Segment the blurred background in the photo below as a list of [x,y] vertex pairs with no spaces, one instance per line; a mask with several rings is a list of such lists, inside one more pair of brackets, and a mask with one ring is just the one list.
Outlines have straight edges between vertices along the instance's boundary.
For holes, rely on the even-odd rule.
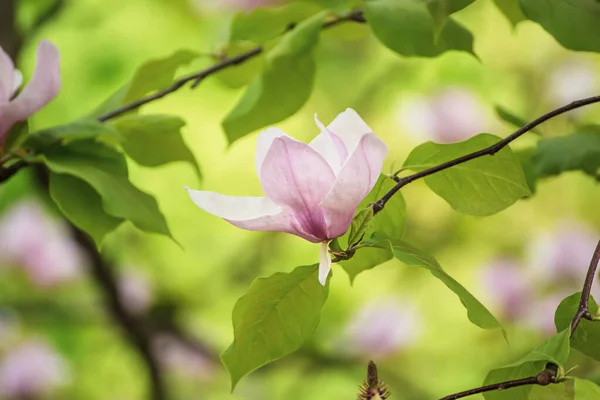
[[[172,113],[186,119],[185,138],[202,168],[202,182],[185,162],[148,170],[130,162],[130,176],[137,186],[155,195],[181,248],[165,238],[141,233],[128,223],[109,236],[102,249],[116,280],[118,295],[131,315],[144,315],[151,341],[173,399],[355,399],[369,359],[375,360],[395,399],[431,399],[480,385],[490,369],[512,362],[554,332],[553,313],[562,298],[579,290],[600,232],[600,193],[596,181],[580,173],[568,173],[538,183],[535,195],[492,217],[480,218],[458,214],[419,181],[402,190],[408,205],[407,240],[436,256],[444,268],[488,306],[507,328],[509,345],[498,331],[483,331],[470,323],[458,298],[425,270],[392,261],[361,274],[352,286],[342,268],[334,266],[329,298],[318,331],[302,349],[243,378],[232,395],[228,375],[217,356],[232,342],[231,310],[255,278],[316,262],[318,247],[290,235],[243,231],[194,207],[183,186],[237,195],[261,195],[253,161],[256,133],[228,145],[219,123],[243,93],[212,77],[193,90],[185,89],[145,107],[142,112]],[[452,51],[434,59],[401,58],[378,43],[365,25],[340,26],[322,33],[317,55],[318,73],[314,93],[300,112],[277,125],[295,138],[307,141],[319,133],[312,120],[315,112],[325,124],[346,108],[354,107],[391,149],[383,172],[393,172],[416,145],[428,140],[449,144],[486,131],[503,137],[515,129],[495,116],[498,105],[528,120],[558,106],[599,92],[600,55],[567,51],[535,23],[526,21],[513,28],[490,0],[480,0],[453,16],[474,34],[476,57]],[[93,260],[76,240],[37,184],[33,172],[24,170],[0,188],[0,399],[132,400],[146,398],[148,374],[142,360],[115,322],[101,288],[89,272]],[[148,60],[166,56],[182,48],[207,54],[179,72],[197,71],[213,64],[213,55],[228,38],[228,24],[235,13],[275,1],[244,0],[0,0],[0,41],[27,77],[32,74],[36,44],[42,37],[51,40],[61,50],[63,86],[58,98],[31,119],[33,129],[69,122],[86,114],[130,79],[137,67]],[[570,134],[577,125],[600,122],[600,108],[593,106],[554,119],[538,129],[543,137]],[[578,374],[600,382],[600,367],[577,353]],[[527,149],[539,138],[529,133],[512,145],[514,149]],[[9,22],[11,6],[17,16]]]

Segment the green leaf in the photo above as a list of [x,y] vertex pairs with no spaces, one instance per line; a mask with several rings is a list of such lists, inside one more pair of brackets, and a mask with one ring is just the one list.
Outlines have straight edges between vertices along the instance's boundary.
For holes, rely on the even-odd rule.
[[110,215],[105,212],[102,206],[102,199],[98,193],[86,182],[73,176],[51,172],[50,174],[49,187],[50,196],[57,205],[61,212],[75,225],[89,234],[94,240],[99,247],[105,236],[117,228],[124,220]]
[[265,68],[264,72],[255,78],[235,107],[225,118],[222,124],[230,143],[255,130],[284,119],[297,112],[308,99],[313,87],[315,71],[314,51],[325,15],[321,13],[299,24],[295,29],[286,34],[281,40],[266,56]]
[[533,156],[536,148],[529,148],[527,149],[519,150],[514,153],[519,162],[520,163],[524,173],[526,181],[531,193],[535,193],[536,188],[537,184],[538,176],[535,170],[535,166],[533,160]]
[[60,140],[65,142],[77,140],[94,139],[111,144],[118,144],[122,139],[118,132],[109,125],[99,122],[93,119],[82,119],[69,124],[57,126],[42,130],[33,132],[28,135],[22,144],[23,147],[30,150],[39,150],[49,146]]
[[[180,50],[170,56],[160,59],[150,60],[138,68],[130,82],[120,89],[95,110],[94,110],[90,116],[95,118],[100,116],[123,105],[127,104],[139,99],[152,92],[164,89],[173,83],[177,69],[188,64],[193,60],[198,57],[197,53],[186,50]],[[134,110],[129,113],[136,113],[138,110]]]
[[452,19],[448,19],[444,24],[436,40],[434,20],[427,8],[426,2],[419,0],[365,0],[364,11],[366,19],[374,34],[385,46],[398,53],[405,56],[411,56],[434,57],[448,50],[458,50],[473,53],[473,37],[471,33]]
[[230,33],[230,42],[243,41],[252,41],[256,43],[263,43],[268,40],[283,34],[292,27],[304,20],[318,13],[322,9],[315,4],[303,2],[294,2],[280,7],[256,8],[252,11],[248,13],[242,12],[235,15],[231,24]]
[[372,239],[361,242],[361,247],[356,252],[351,259],[340,262],[340,264],[349,276],[350,282],[353,283],[357,275],[362,272],[371,269],[392,259],[393,255],[389,248],[388,242],[381,244],[379,240]]
[[[526,120],[503,107],[499,105],[495,105],[494,109],[499,118],[512,125],[519,128],[527,124]],[[537,129],[533,129],[529,131],[541,136],[541,135]]]
[[[534,376],[545,369],[546,364],[550,362],[562,367],[567,360],[570,352],[569,330],[565,329],[548,339],[530,353],[525,356],[518,361],[498,369],[495,369],[489,372],[483,385],[487,385]],[[534,399],[530,396],[532,389],[532,385],[526,385],[503,391],[492,391],[484,393],[485,400],[507,400]],[[554,390],[545,388],[543,397],[536,398],[555,399],[563,398],[551,395]],[[536,396],[540,396],[539,391]]]
[[425,3],[427,3],[427,7],[433,19],[436,38],[436,43],[450,15],[463,9],[475,1],[476,0],[430,0]]
[[247,293],[238,300],[233,311],[234,341],[221,356],[223,362],[230,374],[233,388],[243,376],[268,363],[295,351],[312,335],[319,323],[322,309],[328,296],[328,285],[322,286],[318,280],[318,265],[298,267],[290,273],[277,273],[269,277],[256,279]]
[[[396,239],[400,239],[404,234],[406,222],[406,203],[404,198],[400,192],[397,192],[386,204],[384,208],[375,216],[371,225],[373,231],[379,232],[384,234],[388,237]],[[366,207],[380,198],[394,186],[396,182],[383,174],[379,176],[378,180],[369,194],[361,203],[362,207]]]
[[536,175],[541,178],[559,174],[566,171],[580,170],[589,175],[594,177],[598,176],[600,165],[600,130],[596,127],[587,127],[578,132],[565,136],[551,138],[538,141],[536,150],[533,155],[533,162]]
[[[230,88],[239,88],[248,85],[262,70],[264,66],[265,60],[264,52],[243,62],[223,69],[215,74],[213,76]],[[256,43],[245,41],[228,44],[226,49],[226,53],[228,57],[236,56],[249,51],[256,47]]]
[[123,138],[122,147],[126,154],[139,164],[144,166],[153,167],[176,161],[182,161],[190,163],[195,170],[200,180],[201,178],[200,169],[192,153],[183,140],[181,128],[185,125],[185,121],[178,117],[167,115],[129,115],[114,122],[114,126]]
[[[494,214],[508,207],[523,197],[531,195],[520,163],[507,145],[493,156],[483,156],[425,177],[425,181],[431,190],[447,201],[452,208],[462,213],[481,216]],[[440,144],[429,142],[420,145],[411,152],[404,164],[404,168],[409,168],[415,171],[421,171],[487,147],[498,142],[501,138],[488,134],[480,134],[463,142],[448,144]]]
[[[600,361],[600,321],[590,321],[584,318],[578,326],[573,335],[571,341],[571,346],[586,355]],[[576,312],[578,310],[581,292],[579,292],[567,297],[561,302],[556,311],[554,320],[558,331],[569,328]],[[590,296],[588,308],[591,314],[594,315],[598,313],[598,306],[594,299]]]
[[[102,207],[106,213],[114,217],[131,221],[136,227],[144,231],[158,233],[171,237],[170,231],[154,197],[138,189],[129,181],[126,161],[124,156],[116,150],[101,143],[89,139],[73,142],[66,145],[57,144],[44,149],[42,155],[43,160],[52,172],[59,174],[67,174],[85,181],[102,197]],[[78,194],[73,192],[74,197]]]
[[538,23],[558,41],[561,45],[572,50],[600,52],[600,43],[595,34],[600,24],[600,2],[595,0],[520,0],[521,7],[526,17]]
[[351,245],[358,243],[362,239],[370,225],[372,221],[373,217],[373,211],[372,207],[367,207],[356,214],[351,223],[348,244]]
[[500,11],[501,11],[514,27],[520,22],[527,19],[523,13],[519,4],[519,0],[494,0],[494,2]]
[[27,136],[29,132],[29,126],[27,121],[16,122],[8,132],[5,139],[3,145],[2,143],[0,154],[4,154],[21,145],[24,140]]
[[453,278],[444,271],[435,258],[422,252],[411,245],[403,241],[377,238],[361,242],[361,248],[357,250],[356,254],[351,260],[340,263],[352,279],[359,273],[374,266],[367,263],[361,265],[357,262],[365,251],[370,250],[370,256],[367,261],[377,260],[386,261],[392,256],[407,265],[414,266],[418,266],[426,269],[458,296],[461,302],[466,309],[469,320],[474,324],[484,329],[494,329],[502,327],[495,317],[465,288]]
[[600,386],[593,382],[588,380],[578,378],[574,378],[575,386],[575,399],[577,400],[600,399]]

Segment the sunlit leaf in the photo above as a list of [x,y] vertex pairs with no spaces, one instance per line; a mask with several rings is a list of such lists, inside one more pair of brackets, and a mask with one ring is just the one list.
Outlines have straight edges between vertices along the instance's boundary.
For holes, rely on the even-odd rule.
[[[565,329],[547,340],[531,352],[516,362],[503,367],[489,372],[485,380],[484,385],[492,384],[501,382],[535,376],[545,369],[547,363],[551,362],[561,367],[567,360],[570,352],[569,335],[569,329]],[[500,391],[492,391],[484,393],[485,400],[529,400],[534,398],[530,396],[532,391],[532,385],[526,385]],[[561,392],[553,389],[542,388],[536,395],[540,398],[555,400],[563,399]],[[539,397],[541,392],[544,397]]]
[[[523,171],[519,162],[508,146],[491,156],[486,155],[425,177],[426,184],[437,194],[449,203],[453,209],[466,214],[483,216],[496,213],[508,207],[523,197],[531,194],[527,185]],[[488,147],[501,139],[491,134],[480,134],[463,142],[448,144],[440,144],[429,142],[420,145],[411,152],[404,164],[404,168],[409,168],[415,171],[421,171],[470,153]]]
[[[170,231],[154,197],[138,189],[129,181],[126,161],[124,156],[116,150],[101,143],[91,140],[79,140],[66,145],[57,144],[43,149],[43,160],[52,172],[59,174],[67,174],[85,181],[102,197],[102,207],[106,213],[114,217],[131,221],[137,228],[149,232],[159,233],[171,237]],[[77,195],[76,191],[72,193],[73,197]]]
[[[130,82],[116,92],[96,109],[91,113],[90,117],[97,117],[140,98],[152,92],[164,89],[172,84],[178,68],[187,64],[199,56],[197,53],[186,50],[180,50],[169,56],[160,59],[150,60],[138,68]],[[138,110],[134,110],[129,113],[134,113]]]
[[[442,282],[445,286],[456,294],[467,311],[468,318],[474,324],[484,329],[503,328],[495,317],[465,288],[453,278],[445,272],[435,258],[422,252],[411,245],[401,240],[393,240],[382,238],[375,238],[362,242],[363,248],[357,249],[355,257],[341,264],[352,279],[359,273],[367,269],[374,267],[373,262],[376,260],[384,262],[393,257],[410,266],[418,266],[427,269],[431,274]],[[367,258],[360,254],[368,251]],[[363,265],[360,261],[366,261]]]
[[535,152],[535,148],[529,148],[515,151],[514,153],[522,167],[525,177],[526,181],[531,193],[535,193],[536,188],[537,184],[538,176],[535,170],[535,166],[533,160],[533,156]]
[[600,3],[596,0],[520,0],[521,7],[526,17],[538,23],[556,39],[561,45],[572,50],[600,52],[600,43],[597,39],[594,33],[597,32],[600,21]]
[[540,140],[537,144],[537,148],[533,155],[533,164],[536,175],[541,178],[559,174],[568,171],[580,170],[589,175],[597,177],[600,167],[600,130],[596,127],[584,128],[580,131],[569,135]]
[[321,13],[297,25],[296,28],[284,35],[280,42],[266,55],[265,70],[254,79],[236,106],[225,118],[222,124],[230,143],[247,134],[264,126],[278,122],[290,116],[300,109],[309,97],[313,87],[315,71],[314,51],[325,15]]
[[[494,106],[495,111],[499,118],[512,125],[519,128],[527,124],[527,121],[523,118],[517,115],[511,111],[499,105]],[[537,129],[533,129],[528,132],[532,132],[538,135],[541,135]]]
[[501,11],[514,27],[520,22],[526,19],[526,18],[522,11],[518,0],[494,0],[494,2],[500,11]]
[[258,43],[262,43],[284,33],[295,25],[316,14],[322,9],[315,4],[311,4],[306,2],[294,2],[278,7],[273,7],[265,8],[259,7],[248,13],[242,12],[235,15],[231,24],[230,33],[230,42],[243,41],[252,41]]
[[458,50],[473,53],[473,36],[469,31],[450,18],[444,24],[436,40],[434,20],[427,8],[426,2],[419,0],[365,0],[364,10],[366,19],[374,34],[385,46],[402,55],[413,56],[434,57],[448,50]]
[[359,242],[369,227],[372,221],[373,217],[373,211],[372,207],[368,207],[358,212],[351,222],[348,243],[352,245]]
[[[586,355],[600,361],[600,321],[590,321],[584,318],[578,326],[573,335],[571,341],[571,346]],[[562,300],[556,311],[554,320],[558,331],[569,328],[576,312],[578,310],[581,292],[572,295]],[[590,295],[589,304],[589,311],[594,316],[598,311],[598,306],[593,298]]]
[[430,0],[426,2],[429,11],[434,21],[435,34],[439,37],[439,35],[443,30],[444,26],[450,15],[463,9],[475,1],[476,0]]
[[1,147],[2,151],[0,153],[3,154],[21,145],[21,144],[27,136],[29,132],[29,125],[27,121],[23,121],[17,123],[10,129],[6,135],[4,142]]
[[99,247],[105,236],[117,228],[124,220],[110,215],[105,212],[102,205],[102,199],[98,193],[86,182],[71,175],[63,174],[59,174],[50,172],[49,191],[52,198],[62,213],[76,226],[89,234],[94,240]]
[[585,379],[576,378],[574,379],[575,389],[575,400],[600,399],[600,386],[593,382]]
[[167,115],[130,115],[115,121],[114,126],[123,138],[122,147],[129,157],[139,164],[144,166],[153,167],[176,161],[183,161],[192,164],[200,180],[201,172],[193,154],[183,140],[181,129],[185,125],[185,121],[178,117]]
[[260,367],[295,351],[311,336],[319,324],[322,308],[328,296],[328,285],[322,286],[318,280],[318,265],[298,267],[290,273],[277,273],[269,277],[256,279],[247,293],[238,300],[233,311],[234,341],[221,357],[231,376],[233,388],[242,377]]
[[[404,234],[406,222],[406,203],[404,198],[400,192],[397,192],[386,204],[384,208],[375,216],[371,225],[373,231],[379,232],[384,234],[388,237],[396,239],[400,239]],[[386,193],[397,183],[393,180],[385,175],[380,175],[377,182],[372,190],[361,204],[365,207],[381,198]]]
[[37,151],[53,144],[60,140],[66,142],[75,140],[94,139],[113,144],[119,143],[122,139],[118,132],[109,125],[101,123],[93,119],[82,119],[69,124],[61,125],[38,131],[31,132],[25,139],[22,144],[25,149]]
[[[264,52],[239,64],[223,69],[215,74],[214,77],[221,81],[225,85],[232,88],[239,88],[247,85],[263,70],[265,59]],[[256,48],[256,43],[245,41],[229,43],[225,49],[227,57],[233,57],[247,52]]]

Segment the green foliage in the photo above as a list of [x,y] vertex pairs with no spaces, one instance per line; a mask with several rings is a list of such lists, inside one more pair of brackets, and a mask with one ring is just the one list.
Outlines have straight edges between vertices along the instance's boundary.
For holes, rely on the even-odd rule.
[[[534,376],[545,369],[546,364],[550,362],[562,367],[567,360],[570,352],[569,329],[565,329],[548,339],[531,352],[516,362],[503,367],[489,372],[485,380],[484,385],[486,385]],[[506,391],[492,391],[484,393],[485,400],[523,400],[534,399],[531,395],[533,385],[519,386]],[[551,387],[544,387],[537,390],[536,396],[543,396],[537,398],[542,398],[550,400],[558,400],[563,398],[561,394]]]
[[[462,213],[481,216],[494,214],[508,207],[523,197],[531,194],[527,185],[523,171],[519,162],[508,146],[493,155],[481,157],[461,164],[425,177],[426,184],[437,194],[449,203],[452,208]],[[486,134],[480,134],[463,142],[448,144],[438,144],[431,142],[425,143],[412,150],[403,166],[418,172],[492,145],[500,140],[497,136]]]
[[600,23],[600,3],[596,0],[520,0],[521,7],[526,17],[538,23],[556,39],[560,44],[569,49],[581,51],[589,51],[600,52],[600,43],[593,33],[596,32]]
[[540,140],[537,145],[537,149],[533,155],[533,161],[535,174],[540,178],[556,175],[568,171],[580,170],[589,175],[596,177],[600,168],[600,130],[596,127],[583,128],[579,131],[570,135]]
[[200,180],[201,176],[200,169],[192,153],[183,140],[181,128],[185,125],[185,121],[178,117],[167,115],[130,115],[115,121],[114,126],[121,135],[123,139],[121,146],[128,156],[141,165],[151,167],[159,166],[176,161],[182,161],[190,163],[194,168]]
[[514,153],[520,164],[523,170],[527,184],[532,194],[534,193],[536,189],[538,176],[535,170],[535,166],[533,160],[533,156],[535,152],[535,148],[526,148],[528,149],[519,150]]
[[[519,116],[505,108],[497,104],[494,108],[497,116],[506,122],[518,128],[526,125],[527,121],[523,118]],[[532,132],[538,135],[541,135],[537,129],[533,129],[528,132]]]
[[[98,194],[102,200],[102,207],[107,214],[117,218],[131,221],[137,228],[149,232],[158,233],[171,237],[170,231],[154,197],[138,189],[129,181],[126,161],[124,156],[114,149],[101,143],[87,139],[73,142],[65,145],[57,144],[45,148],[42,152],[42,159],[52,172],[59,174],[66,174],[87,182]],[[83,200],[67,202],[63,200],[58,206],[66,208],[67,204],[80,206]],[[76,209],[69,209],[69,211],[62,210],[67,216],[80,214]],[[78,220],[73,223],[89,226],[89,223]],[[76,192],[70,191],[71,196],[77,196]]]
[[[180,50],[170,56],[163,58],[149,61],[138,68],[130,82],[120,89],[89,115],[94,118],[128,103],[135,101],[152,92],[164,89],[173,83],[177,69],[189,63],[193,60],[198,57],[197,53],[186,50]],[[134,110],[129,113],[136,113],[138,110]]]
[[259,7],[248,13],[241,12],[235,15],[231,24],[230,33],[230,42],[243,41],[247,40],[257,43],[263,43],[268,40],[283,34],[291,27],[304,20],[316,14],[320,11],[320,7],[314,4],[303,2],[294,2],[275,8],[263,8]]
[[436,41],[450,15],[463,9],[475,1],[476,0],[431,0],[426,2],[429,11],[434,21],[434,26],[436,37]]
[[525,15],[523,13],[519,4],[519,0],[494,0],[494,2],[498,8],[505,16],[511,23],[514,27],[520,22],[526,19]]
[[27,136],[29,132],[29,126],[27,121],[23,121],[15,124],[9,131],[6,136],[3,145],[2,143],[0,154],[3,154],[19,146]]
[[[571,346],[586,355],[600,361],[600,322],[583,319],[578,326],[571,339]],[[571,323],[578,309],[581,293],[579,292],[565,298],[558,307],[555,314],[555,324],[558,330],[570,328]],[[592,296],[590,296],[588,308],[591,314],[594,315],[598,313],[598,306]]]
[[353,245],[357,243],[362,239],[369,227],[373,219],[373,211],[372,207],[368,207],[360,211],[359,211],[353,219],[350,226],[350,231],[348,239],[348,244]]
[[117,228],[125,219],[112,216],[103,210],[102,199],[98,193],[88,183],[71,175],[50,172],[49,191],[52,199],[57,205],[61,212],[76,226],[89,234],[100,247],[105,236]]
[[109,125],[97,121],[93,119],[82,119],[69,124],[57,126],[42,130],[33,132],[27,135],[21,146],[28,150],[38,151],[59,141],[67,142],[76,140],[93,139],[109,143],[118,143],[121,139],[120,134]]
[[471,33],[453,20],[449,19],[444,23],[438,36],[435,32],[435,26],[434,19],[430,13],[425,2],[418,0],[365,0],[364,7],[365,17],[374,34],[385,46],[398,53],[405,56],[411,56],[434,57],[448,50],[458,50],[473,53],[473,37]]
[[[375,216],[372,225],[371,223],[372,230],[384,234],[388,237],[400,239],[404,234],[406,222],[406,203],[404,198],[399,191],[386,203],[386,206]],[[379,199],[394,186],[396,182],[390,178],[382,174],[367,197],[361,203],[364,208]]]
[[308,99],[313,87],[315,71],[314,51],[325,15],[321,13],[299,24],[296,28],[285,34],[281,40],[266,56],[264,72],[254,79],[236,106],[225,118],[222,124],[228,138],[232,142],[253,131],[270,124],[278,122],[290,116],[301,108]]
[[[458,296],[461,302],[466,309],[469,320],[474,324],[484,329],[502,328],[497,320],[472,294],[453,278],[444,271],[435,258],[422,252],[411,245],[401,240],[392,240],[375,236],[375,238],[362,242],[357,254],[350,261],[342,262],[342,266],[350,276],[351,280],[359,273],[374,266],[376,260],[386,261],[394,257],[407,265],[421,267],[426,269]],[[369,254],[366,259],[361,253],[369,250]],[[366,261],[363,265],[361,261]]]
[[600,387],[595,383],[588,380],[580,379],[576,378],[574,379],[575,393],[575,400],[596,399],[600,398]]
[[230,374],[233,388],[243,376],[268,363],[278,359],[298,349],[312,334],[319,324],[321,312],[328,295],[328,285],[322,286],[318,280],[318,265],[297,267],[290,273],[277,273],[269,277],[256,279],[247,293],[238,300],[233,311],[234,341],[221,356],[223,362]]
[[[254,78],[263,69],[265,61],[264,52],[251,58],[240,64],[226,68],[216,73],[214,77],[230,88],[239,88],[248,85]],[[241,41],[228,44],[225,50],[227,57],[233,57],[249,51],[256,47],[255,43],[247,41]]]

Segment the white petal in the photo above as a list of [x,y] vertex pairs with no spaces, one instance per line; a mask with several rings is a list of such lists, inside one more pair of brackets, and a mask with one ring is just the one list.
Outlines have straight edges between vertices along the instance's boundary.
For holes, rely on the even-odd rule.
[[274,127],[270,127],[265,130],[261,131],[257,139],[256,146],[255,160],[257,173],[260,178],[261,171],[263,162],[272,144],[274,139],[284,136],[289,138],[295,140],[285,133],[279,129]]
[[322,155],[331,167],[336,176],[348,155],[348,152],[344,143],[339,136],[327,129],[321,122],[315,113],[314,117],[316,125],[320,128],[320,134],[313,139],[308,145]]
[[363,135],[367,133],[372,133],[373,131],[359,115],[355,110],[348,108],[337,116],[334,120],[327,128],[328,129],[340,137],[344,143],[349,154],[353,152]]
[[328,249],[330,241],[324,241],[320,243],[320,258],[318,278],[320,283],[324,286],[326,285],[328,275],[331,269],[332,263],[331,257],[329,254]]
[[21,72],[20,71],[15,69],[14,71],[13,78],[12,88],[11,97],[17,91],[22,84],[23,80],[23,76]]
[[280,214],[282,208],[274,203],[266,197],[239,197],[229,196],[214,192],[193,190],[185,187],[189,194],[192,200],[197,206],[210,213],[225,219],[237,221],[249,220],[265,216]]
[[0,103],[8,101],[12,93],[11,90],[13,86],[13,77],[14,65],[11,59],[7,53],[0,46]]

